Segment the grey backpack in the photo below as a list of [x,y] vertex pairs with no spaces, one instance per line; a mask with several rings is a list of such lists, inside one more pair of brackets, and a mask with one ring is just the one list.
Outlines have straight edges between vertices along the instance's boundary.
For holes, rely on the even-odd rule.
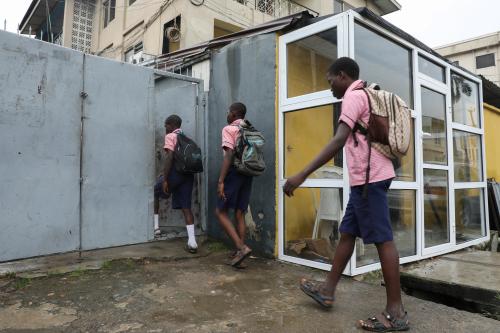
[[264,135],[252,126],[252,125],[249,121],[243,120],[238,127],[240,130],[240,135],[237,140],[235,151],[234,166],[239,173],[249,176],[259,176],[265,171],[266,167],[263,154],[263,150],[265,142]]

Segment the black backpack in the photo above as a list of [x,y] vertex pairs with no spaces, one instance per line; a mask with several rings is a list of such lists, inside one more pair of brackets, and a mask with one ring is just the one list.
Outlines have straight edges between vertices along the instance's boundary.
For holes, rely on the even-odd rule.
[[180,173],[187,174],[192,174],[199,173],[203,172],[203,166],[201,150],[195,142],[191,139],[182,133],[177,133],[177,143],[174,152],[174,162],[176,170]]

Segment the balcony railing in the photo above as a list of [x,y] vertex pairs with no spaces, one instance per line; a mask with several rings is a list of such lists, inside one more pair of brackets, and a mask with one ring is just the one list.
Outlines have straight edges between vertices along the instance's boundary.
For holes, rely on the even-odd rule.
[[305,6],[299,4],[291,0],[234,0],[249,7],[273,17],[278,18],[299,13],[303,11],[308,11],[315,16],[319,16],[319,13]]

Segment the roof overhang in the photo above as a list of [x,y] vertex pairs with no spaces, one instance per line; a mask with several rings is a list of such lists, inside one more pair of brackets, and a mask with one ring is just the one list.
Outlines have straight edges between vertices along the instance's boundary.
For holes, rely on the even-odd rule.
[[380,16],[384,15],[397,11],[401,9],[401,5],[395,0],[373,0],[374,4],[381,10]]
[[[22,34],[28,34],[30,31],[30,26],[32,31],[37,31],[40,26],[45,22],[47,18],[47,14],[46,1],[38,0],[32,0],[32,1],[21,22],[19,25],[19,29]],[[53,7],[60,1],[58,0],[48,0],[49,11],[52,11]]]

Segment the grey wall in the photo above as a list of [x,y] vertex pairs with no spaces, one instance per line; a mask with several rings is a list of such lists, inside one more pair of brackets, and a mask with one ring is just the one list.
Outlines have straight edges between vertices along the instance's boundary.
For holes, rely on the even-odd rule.
[[276,182],[275,163],[275,100],[276,62],[275,58],[276,37],[273,33],[240,40],[229,45],[212,55],[208,116],[208,153],[210,157],[208,161],[208,226],[209,236],[227,240],[214,215],[216,204],[216,189],[219,172],[222,161],[221,138],[221,130],[226,124],[226,112],[230,104],[237,101],[244,103],[247,107],[247,117],[266,137],[265,156],[267,167],[265,174],[254,179],[252,194],[250,205],[253,219],[256,228],[249,230],[248,242],[255,252],[261,255],[268,256],[274,256],[276,217],[275,203],[276,199],[275,186]]
[[[155,122],[164,117],[163,113],[156,115],[156,105],[169,105],[185,116],[187,128],[199,121],[192,112],[197,104],[196,88],[200,82],[185,84],[191,78],[159,73],[150,69],[83,54],[72,50],[9,33],[0,30],[0,261],[4,261],[81,249],[90,249],[144,242],[153,238],[153,186],[155,179]],[[168,76],[162,83],[155,87],[155,77]],[[170,91],[170,98],[165,100],[166,90]],[[80,96],[83,90],[87,95],[86,99]],[[172,217],[172,224],[181,222]]]

